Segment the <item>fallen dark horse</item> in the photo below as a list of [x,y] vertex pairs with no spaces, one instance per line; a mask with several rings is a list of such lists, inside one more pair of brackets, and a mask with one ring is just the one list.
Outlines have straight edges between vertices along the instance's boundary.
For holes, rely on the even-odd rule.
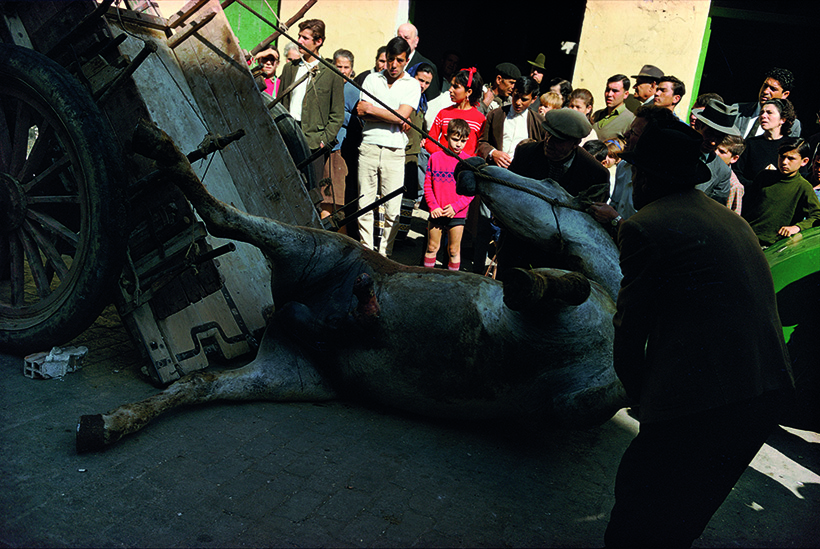
[[[286,225],[270,219],[248,215],[212,197],[197,178],[187,160],[165,133],[144,123],[134,136],[135,150],[157,161],[163,181],[180,186],[214,236],[248,242],[260,248],[273,264],[272,290],[276,312],[267,328],[256,359],[244,367],[219,373],[199,372],[184,377],[160,393],[141,402],[124,405],[106,414],[81,417],[77,432],[77,451],[98,450],[137,430],[163,412],[177,406],[223,400],[319,401],[339,398],[368,400],[427,416],[458,418],[529,418],[555,426],[582,427],[603,423],[626,403],[626,396],[612,369],[613,313],[612,291],[603,285],[621,273],[570,272],[553,269],[519,271],[505,284],[473,274],[403,266],[366,249],[346,236],[321,230]],[[568,210],[562,229],[564,238],[583,238],[587,225],[601,231],[584,213]],[[592,246],[590,253],[616,253],[613,248],[604,252]],[[574,216],[583,230],[571,231]],[[553,237],[545,227],[544,239]]]

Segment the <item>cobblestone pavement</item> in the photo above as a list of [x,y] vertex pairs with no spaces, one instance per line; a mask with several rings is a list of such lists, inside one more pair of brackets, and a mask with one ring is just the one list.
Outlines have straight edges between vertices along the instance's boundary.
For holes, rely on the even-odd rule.
[[[130,340],[112,306],[75,343],[90,347],[85,367],[58,380],[33,380],[22,376],[22,358],[0,355],[0,514],[0,547],[586,547],[602,545],[618,460],[635,432],[636,423],[623,411],[605,425],[584,431],[553,431],[496,423],[467,423],[432,420],[346,402],[316,404],[222,403],[173,411],[103,452],[78,455],[74,447],[75,427],[80,415],[99,413],[157,392],[139,372],[144,361]],[[817,547],[820,492],[819,437],[814,433],[779,430],[718,512],[696,545],[702,547]]]

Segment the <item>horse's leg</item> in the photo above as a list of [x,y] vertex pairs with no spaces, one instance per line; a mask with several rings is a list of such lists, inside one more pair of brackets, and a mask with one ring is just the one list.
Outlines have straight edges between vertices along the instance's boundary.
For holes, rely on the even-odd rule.
[[274,332],[275,322],[268,329],[262,341],[256,359],[244,367],[220,372],[197,372],[180,379],[158,394],[139,402],[123,405],[105,414],[89,415],[82,416],[77,428],[77,451],[81,452],[101,449],[117,441],[125,435],[138,431],[153,419],[166,411],[179,406],[205,403],[217,400],[267,400],[281,402],[306,401],[324,401],[336,398],[335,392],[316,369],[312,359],[286,337],[278,337],[282,330]]

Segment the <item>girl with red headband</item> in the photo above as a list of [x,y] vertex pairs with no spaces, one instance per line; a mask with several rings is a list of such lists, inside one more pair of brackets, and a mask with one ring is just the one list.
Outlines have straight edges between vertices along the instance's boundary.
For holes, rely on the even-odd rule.
[[482,96],[483,81],[476,68],[472,67],[468,69],[462,69],[452,77],[449,91],[451,100],[454,104],[441,110],[438,114],[429,132],[431,139],[425,139],[424,148],[431,154],[441,149],[433,140],[447,146],[446,138],[449,121],[456,118],[466,120],[471,130],[469,139],[464,148],[464,152],[471,156],[475,156],[479,137],[482,133],[485,117],[476,107]]

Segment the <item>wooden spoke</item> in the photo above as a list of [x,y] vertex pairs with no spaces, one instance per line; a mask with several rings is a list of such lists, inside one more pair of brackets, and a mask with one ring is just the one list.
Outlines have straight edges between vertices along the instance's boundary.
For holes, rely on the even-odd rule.
[[44,234],[40,231],[27,219],[24,223],[24,230],[32,237],[34,241],[45,256],[51,266],[57,274],[61,282],[67,280],[69,270],[63,260],[61,255],[54,244],[46,238]]
[[10,277],[11,301],[12,306],[17,307],[21,307],[25,305],[25,296],[24,292],[25,286],[25,274],[23,252],[22,248],[16,234],[9,234]]
[[63,196],[36,196],[27,198],[27,202],[29,205],[38,204],[79,204],[80,202],[79,197],[75,195],[67,195]]
[[50,295],[51,291],[47,273],[38,249],[33,240],[22,230],[18,230],[17,235],[22,244],[30,270],[40,297],[41,299],[45,299]]
[[27,181],[37,173],[43,171],[42,167],[52,149],[55,135],[53,127],[45,123],[41,122],[38,126],[38,136],[21,170],[18,180],[23,183]]
[[23,187],[24,192],[28,193],[42,183],[49,180],[51,178],[57,176],[69,167],[70,167],[71,163],[70,159],[66,153],[61,158],[56,161],[44,171],[24,184]]
[[13,176],[17,176],[25,162],[28,143],[28,133],[31,126],[31,116],[28,107],[22,102],[18,101],[15,116],[12,140],[12,152],[8,172]]
[[76,248],[79,242],[79,235],[68,228],[60,222],[48,215],[30,208],[26,213],[27,217],[41,224],[46,230],[59,237]]
[[8,172],[8,168],[11,158],[11,152],[12,148],[11,143],[11,136],[6,117],[5,110],[2,104],[0,104],[0,171]]

